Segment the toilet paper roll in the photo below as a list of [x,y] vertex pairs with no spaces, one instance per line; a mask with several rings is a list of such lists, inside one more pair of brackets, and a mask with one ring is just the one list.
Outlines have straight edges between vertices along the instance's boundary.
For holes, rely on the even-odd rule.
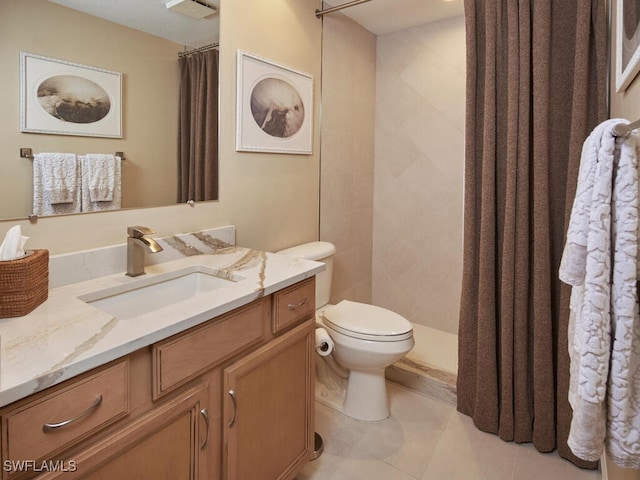
[[321,356],[326,356],[333,352],[334,344],[327,331],[323,328],[316,328],[315,335],[316,342],[315,340],[316,349],[317,353]]

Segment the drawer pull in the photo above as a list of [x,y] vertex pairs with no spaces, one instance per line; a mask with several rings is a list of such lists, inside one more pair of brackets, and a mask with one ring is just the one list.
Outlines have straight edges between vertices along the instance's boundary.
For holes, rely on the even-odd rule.
[[45,423],[42,428],[44,433],[48,433],[52,431],[66,426],[75,422],[88,415],[97,409],[101,405],[103,397],[99,395],[91,406],[83,412],[77,416],[73,418],[57,423]]
[[206,408],[202,408],[200,412],[205,421],[206,435],[204,442],[199,446],[201,450],[205,448],[208,443],[209,437],[209,422],[208,411]]
[[297,304],[288,304],[288,307],[290,310],[298,308],[304,306],[307,302],[308,298],[304,296],[303,301]]
[[233,416],[233,417],[229,423],[228,426],[230,428],[235,424],[237,412],[237,404],[236,400],[235,391],[233,390],[229,390],[229,394],[232,400],[234,409]]

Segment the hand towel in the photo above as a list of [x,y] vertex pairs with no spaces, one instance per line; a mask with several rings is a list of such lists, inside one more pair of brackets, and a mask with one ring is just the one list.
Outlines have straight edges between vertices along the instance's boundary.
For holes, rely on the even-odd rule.
[[74,213],[80,212],[80,172],[77,166],[77,159],[75,154],[67,153],[39,153],[34,156],[33,165],[33,214],[41,216]]
[[75,154],[67,153],[42,153],[34,155],[34,168],[38,169],[42,179],[42,186],[44,194],[47,196],[51,204],[67,203],[72,203],[77,186],[76,181],[76,173],[77,163]]
[[91,189],[92,182],[90,176],[94,169],[92,168],[90,155],[79,156],[79,162],[82,180],[81,197],[81,212],[87,212],[116,210],[121,208],[121,159],[118,157],[113,157],[113,189],[111,195],[112,201],[98,201],[92,200]]
[[110,154],[86,154],[88,171],[87,175],[89,194],[91,202],[112,202],[115,185],[115,166],[116,160],[114,155]]

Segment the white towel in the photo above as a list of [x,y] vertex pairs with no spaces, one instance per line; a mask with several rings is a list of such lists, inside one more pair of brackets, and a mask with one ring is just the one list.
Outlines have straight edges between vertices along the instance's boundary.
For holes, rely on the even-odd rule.
[[39,153],[34,156],[33,165],[33,213],[40,216],[74,213],[80,212],[80,173],[78,168],[76,155],[69,153]]
[[41,177],[42,190],[52,204],[67,203],[72,203],[77,186],[76,181],[76,158],[75,154],[65,153],[42,153],[34,155],[34,168],[38,169],[39,174]]
[[611,186],[614,165],[615,139],[611,131],[616,122],[605,122],[597,127],[586,140],[583,149],[575,198],[560,270],[560,278],[573,286],[570,302],[569,336],[568,345],[571,364],[570,369],[569,401],[573,409],[573,414],[568,443],[574,454],[583,459],[593,461],[598,460],[603,452],[606,429],[606,407],[607,379],[609,366],[610,326],[610,295],[609,280],[611,272],[610,262]]
[[110,201],[93,200],[91,190],[96,184],[91,177],[96,171],[92,164],[95,154],[87,154],[89,155],[79,156],[79,161],[82,181],[81,196],[81,208],[82,212],[88,212],[112,210],[116,210],[121,208],[121,158],[112,156],[113,160],[112,168],[107,169],[113,174],[112,177],[113,186],[112,191],[109,187],[110,181],[104,183],[106,188],[101,194],[99,191],[97,196],[94,195],[93,198],[111,198]]
[[638,206],[639,198],[637,137],[635,133],[625,138],[620,146],[620,154],[613,195],[613,229],[614,247],[612,293],[612,344],[609,383],[607,419],[607,453],[616,465],[623,468],[640,468],[640,323],[637,292],[639,231]]
[[619,467],[640,466],[640,342],[636,288],[638,245],[638,196],[637,151],[635,132],[625,138],[616,138],[612,132],[613,126],[626,120],[616,119],[604,122],[595,129],[584,143],[576,193],[560,269],[560,279],[572,286],[568,338],[569,342],[570,370],[569,400],[573,410],[573,414],[568,443],[574,454],[586,460],[598,461],[606,444],[608,455]]
[[87,175],[89,194],[91,202],[112,202],[115,185],[115,166],[116,160],[114,155],[110,154],[86,154],[88,171]]

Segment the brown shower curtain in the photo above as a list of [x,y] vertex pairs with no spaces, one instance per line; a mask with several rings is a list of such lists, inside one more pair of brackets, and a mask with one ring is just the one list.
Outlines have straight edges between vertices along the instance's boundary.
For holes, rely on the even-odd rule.
[[506,441],[531,442],[543,453],[558,449],[560,455],[583,467],[594,468],[594,464],[575,458],[566,444],[572,413],[567,399],[569,367],[567,336],[569,289],[558,280],[558,269],[576,183],[582,144],[592,128],[606,118],[606,70],[607,26],[605,0],[465,0],[467,47],[467,102],[465,175],[464,262],[459,334],[458,410],[472,417],[477,428],[497,434]]
[[178,202],[214,200],[218,199],[218,50],[208,50],[179,58],[180,76],[180,103],[178,149]]

